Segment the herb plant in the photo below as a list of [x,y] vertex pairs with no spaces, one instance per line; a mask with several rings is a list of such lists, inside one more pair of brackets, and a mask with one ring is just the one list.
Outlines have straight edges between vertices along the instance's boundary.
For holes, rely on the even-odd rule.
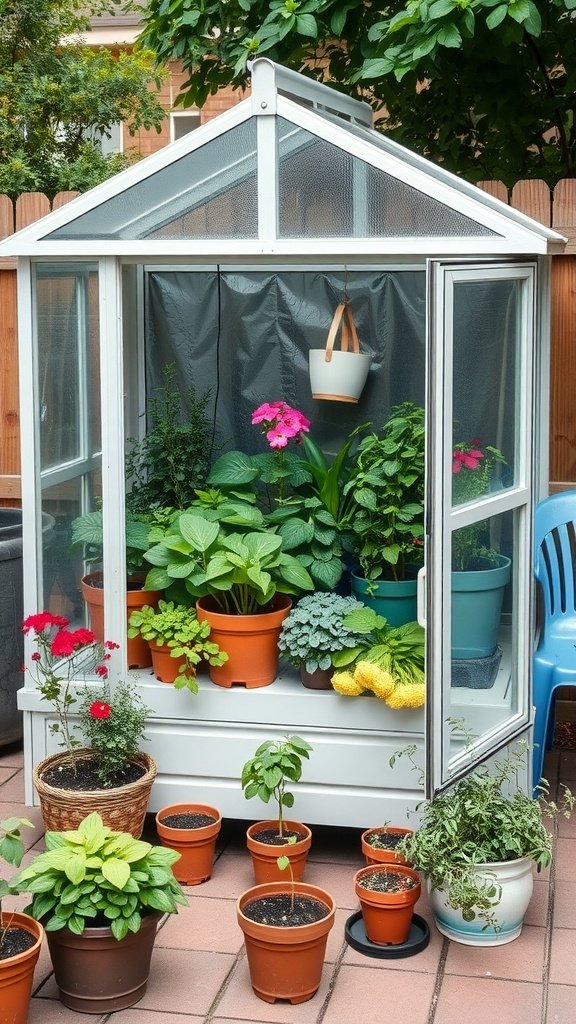
[[[33,828],[32,822],[24,818],[13,817],[0,821],[0,860],[19,868],[24,852],[24,844],[21,837],[20,826],[24,825]],[[1,902],[3,897],[9,894],[12,890],[10,883],[0,877],[0,915],[2,910]],[[10,918],[4,927],[0,923],[0,951],[3,944],[6,931],[10,926]]]
[[334,654],[339,651],[357,647],[359,638],[349,626],[345,625],[344,620],[348,613],[355,609],[363,608],[362,603],[351,597],[344,597],[331,593],[316,592],[310,595],[305,595],[291,611],[283,623],[279,641],[279,648],[289,662],[297,667],[305,666],[306,671],[312,673],[319,669],[327,670],[332,667]]
[[[561,805],[548,800],[545,787],[540,799],[534,799],[517,787],[510,796],[510,788],[518,785],[518,774],[525,767],[526,750],[512,750],[505,759],[496,761],[492,767],[482,766],[458,781],[452,789],[423,804],[420,828],[405,837],[397,849],[402,855],[428,878],[432,887],[443,892],[450,906],[461,911],[464,920],[471,921],[478,917],[485,921],[485,928],[499,929],[493,912],[500,899],[500,887],[493,878],[483,879],[474,871],[474,865],[506,861],[527,857],[533,859],[539,870],[551,862],[552,836],[543,824],[542,817],[570,816],[575,799],[566,787]],[[411,747],[389,759],[392,767],[398,756],[405,754],[412,760],[415,748]]]
[[127,479],[133,483],[126,499],[127,508],[136,515],[147,514],[152,507],[165,506],[183,510],[193,501],[195,489],[204,486],[208,472],[211,447],[211,425],[207,418],[206,410],[210,395],[208,391],[197,397],[194,387],[189,387],[183,398],[175,364],[169,364],[163,368],[163,382],[148,403],[150,428],[141,442],[131,437],[125,461]]
[[94,754],[96,772],[103,787],[115,786],[115,778],[128,768],[130,760],[139,751],[143,736],[146,718],[150,711],[143,703],[139,693],[126,682],[119,682],[112,693],[106,684],[95,699],[95,690],[86,691],[79,708],[79,719],[82,732]]
[[171,657],[179,659],[182,663],[174,680],[175,689],[187,688],[193,693],[199,692],[195,677],[196,666],[203,660],[214,666],[220,666],[228,660],[228,654],[221,650],[218,644],[210,641],[210,626],[206,621],[198,621],[194,608],[159,599],[157,609],[147,605],[132,612],[130,616],[128,634],[130,638],[141,636],[147,641],[156,641],[159,646],[168,646],[171,651]]
[[354,544],[364,577],[371,582],[387,576],[395,580],[405,579],[408,569],[416,570],[422,562],[424,527],[424,486],[425,442],[424,409],[407,402],[394,407],[380,433],[372,433],[363,438],[358,447],[349,480],[344,489],[344,496],[351,495],[354,509],[350,522],[354,535]]
[[20,874],[14,883],[16,891],[32,893],[33,899],[26,911],[42,923],[48,932],[66,928],[80,936],[86,927],[109,926],[118,942],[130,932],[139,932],[143,916],[152,912],[176,913],[178,904],[187,904],[180,886],[174,877],[170,866],[181,856],[169,848],[153,846],[126,833],[115,832],[105,826],[97,813],[91,813],[74,831],[45,833],[46,852],[40,854]]
[[292,735],[281,741],[266,741],[258,747],[253,758],[249,759],[242,769],[241,784],[246,798],[250,799],[257,796],[266,804],[274,797],[278,807],[278,836],[283,837],[284,818],[283,813],[285,807],[292,808],[294,801],[294,795],[286,789],[287,782],[298,782],[302,773],[302,758],[308,759],[312,748],[307,742],[298,736]]

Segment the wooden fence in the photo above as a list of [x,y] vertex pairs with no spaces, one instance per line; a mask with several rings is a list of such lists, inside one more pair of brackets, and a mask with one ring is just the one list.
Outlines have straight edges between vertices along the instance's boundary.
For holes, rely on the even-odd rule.
[[[553,258],[552,289],[552,354],[550,408],[550,490],[563,489],[576,483],[576,178],[559,181],[553,192],[542,180],[520,181],[510,191],[499,181],[480,181],[479,188],[567,237],[566,254]],[[0,260],[0,505],[18,504],[20,497],[20,476],[16,288],[15,260]],[[15,203],[0,194],[0,238],[4,238],[71,200],[77,193],[65,192],[57,195],[51,204],[45,195],[37,193],[22,194]]]

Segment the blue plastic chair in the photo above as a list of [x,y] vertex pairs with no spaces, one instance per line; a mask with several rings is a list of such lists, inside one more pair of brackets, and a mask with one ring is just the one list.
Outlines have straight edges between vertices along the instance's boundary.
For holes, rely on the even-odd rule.
[[576,685],[576,489],[555,494],[539,503],[535,512],[535,576],[542,594],[543,619],[539,640],[533,663],[533,702],[535,709],[533,763],[533,786],[537,787],[541,780],[545,750],[552,746],[554,723],[554,693],[559,686]]

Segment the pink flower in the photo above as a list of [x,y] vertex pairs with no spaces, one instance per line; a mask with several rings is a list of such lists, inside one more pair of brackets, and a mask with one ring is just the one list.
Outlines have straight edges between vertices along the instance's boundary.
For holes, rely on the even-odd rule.
[[277,416],[282,409],[287,408],[283,402],[279,401],[272,403],[265,403],[258,407],[252,414],[252,424],[255,425],[262,422],[272,422]]
[[283,428],[288,428],[291,432],[290,436],[295,436],[303,431],[309,433],[310,422],[302,413],[296,410],[287,407],[287,410],[283,413],[278,425]]
[[278,449],[286,447],[288,443],[289,437],[294,435],[288,435],[285,430],[278,427],[270,430],[266,433],[266,437],[272,449]]
[[41,660],[41,654],[38,652],[34,652],[31,656],[32,660],[37,662]]
[[459,473],[463,467],[472,470],[477,469],[480,461],[484,457],[484,453],[477,449],[472,449],[468,451],[457,449],[453,451],[453,456],[452,470],[454,474]]
[[105,719],[109,718],[112,709],[108,703],[95,701],[90,705],[89,712],[92,717],[98,719]]
[[42,612],[30,616],[25,619],[22,626],[22,630],[26,635],[32,629],[37,635],[44,630],[53,626],[62,627],[69,625],[69,620],[61,616],[52,614],[48,612]]
[[112,650],[119,649],[120,644],[107,640],[109,641],[104,641],[104,647],[109,650]]

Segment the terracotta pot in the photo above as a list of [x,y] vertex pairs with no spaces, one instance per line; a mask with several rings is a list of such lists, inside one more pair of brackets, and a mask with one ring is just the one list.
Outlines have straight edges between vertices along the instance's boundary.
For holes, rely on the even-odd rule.
[[285,878],[285,873],[278,868],[277,857],[288,856],[292,867],[293,876],[296,881],[301,881],[304,874],[308,852],[311,846],[312,834],[307,826],[298,822],[285,820],[283,824],[286,831],[297,832],[303,838],[292,845],[281,844],[275,845],[260,842],[253,837],[255,833],[271,829],[278,830],[278,820],[268,820],[258,822],[250,826],[247,831],[247,847],[251,854],[255,880],[257,885],[270,882],[280,881]]
[[[102,584],[103,574],[100,570],[82,578],[81,583],[82,594],[88,608],[90,627],[94,633],[97,640],[101,642],[104,640],[104,590]],[[129,668],[148,667],[153,663],[148,643],[141,637],[127,638],[127,659]],[[126,593],[127,611],[127,618],[134,610],[149,605],[155,608],[162,592],[136,589],[128,589]],[[96,586],[90,584],[100,583]]]
[[[162,808],[156,815],[156,826],[161,845],[172,849],[181,854],[180,860],[173,865],[172,869],[177,881],[183,884],[196,885],[208,880],[212,873],[216,841],[221,828],[221,813],[212,806],[193,803],[179,803]],[[177,828],[164,824],[163,820],[172,814],[200,813],[213,816],[216,820],[211,824],[193,829]]]
[[[145,769],[143,776],[134,782],[116,788],[81,791],[55,787],[44,781],[42,777],[47,770],[65,763],[69,760],[69,754],[61,752],[50,756],[33,767],[33,782],[39,797],[45,826],[49,831],[63,831],[75,829],[88,814],[97,811],[106,825],[116,831],[128,832],[138,839],[142,833],[152,785],[157,771],[156,763],[150,755],[139,752],[130,760]],[[74,753],[76,758],[88,759],[94,755],[90,748],[81,748]]]
[[256,899],[265,896],[290,893],[292,887],[284,881],[255,886],[242,894],[237,903],[237,918],[244,935],[252,987],[256,995],[264,1001],[272,1003],[279,999],[287,999],[293,1004],[304,1002],[315,994],[320,984],[328,934],[334,924],[335,906],[333,898],[323,889],[297,881],[294,886],[296,894],[311,897],[318,900],[326,906],[327,914],[322,920],[309,924],[292,927],[269,926],[252,921],[244,915],[243,910],[246,905]]
[[385,849],[372,846],[368,841],[368,837],[375,833],[384,833],[403,836],[411,834],[413,830],[407,828],[390,826],[383,826],[369,829],[364,832],[361,837],[362,852],[365,857],[367,865],[384,863],[401,864],[408,864],[405,858],[396,853],[396,849]]
[[115,939],[109,927],[85,928],[83,935],[76,935],[67,928],[47,933],[48,944],[54,969],[54,976],[62,1003],[73,1010],[94,1014],[105,1014],[132,1006],[145,995],[157,925],[163,915],[158,911],[143,917],[141,929],[136,933],[130,932],[120,941]]
[[167,684],[172,684],[176,678],[181,660],[177,659],[171,657],[171,648],[166,645],[157,646],[153,641],[148,641],[149,649],[151,653],[153,671],[157,680]]
[[34,945],[24,952],[0,961],[0,1020],[9,1024],[27,1024],[30,999],[32,988],[34,971],[44,936],[44,931],[41,925],[26,914],[5,912],[0,915],[0,929],[10,925],[24,930],[35,937]]
[[302,683],[306,688],[318,690],[333,690],[331,681],[334,670],[333,668],[326,670],[318,669],[311,673],[307,672],[303,665],[300,667],[300,675]]
[[292,603],[287,595],[277,594],[272,603],[272,610],[250,615],[229,615],[218,611],[214,600],[209,597],[199,599],[196,604],[198,621],[208,621],[211,628],[210,638],[228,654],[229,660],[222,666],[210,666],[209,671],[212,682],[223,687],[230,687],[235,683],[240,683],[248,688],[262,687],[271,684],[276,678],[278,666],[278,641],[282,623],[289,613]]
[[[421,895],[421,886],[418,873],[408,866],[388,864],[381,864],[361,868],[354,877],[355,891],[360,901],[366,936],[373,943],[379,945],[399,945],[405,942],[409,935],[415,904]],[[379,892],[366,889],[360,883],[363,878],[381,872],[399,874],[416,880],[417,884],[414,888],[398,893]]]

